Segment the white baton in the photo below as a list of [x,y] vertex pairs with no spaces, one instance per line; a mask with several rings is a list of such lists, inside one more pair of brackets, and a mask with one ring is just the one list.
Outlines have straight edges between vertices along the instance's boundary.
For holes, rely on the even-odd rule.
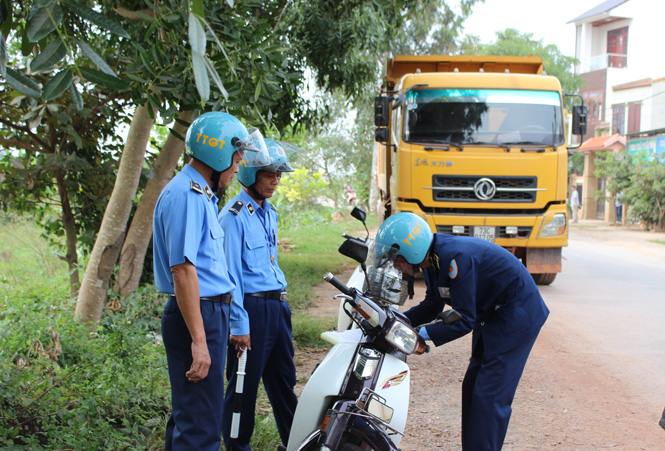
[[232,420],[230,436],[233,439],[238,438],[239,430],[239,424],[241,413],[241,406],[243,390],[246,363],[248,351],[244,350],[239,359],[237,374],[236,385],[234,397]]

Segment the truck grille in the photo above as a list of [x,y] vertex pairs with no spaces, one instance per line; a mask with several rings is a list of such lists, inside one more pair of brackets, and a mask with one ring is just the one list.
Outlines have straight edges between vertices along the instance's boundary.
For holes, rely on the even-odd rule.
[[[500,226],[496,228],[496,238],[528,238],[532,230],[532,226],[519,226],[518,231],[516,235],[510,235],[506,233],[506,227]],[[452,225],[436,225],[437,233],[453,235],[452,231],[453,227]],[[464,233],[455,234],[458,236],[473,236],[472,229],[473,226],[464,226]]]
[[[434,201],[465,202],[514,203],[535,203],[537,191],[545,191],[537,188],[537,177],[527,176],[489,176],[485,177],[473,176],[433,175],[432,186],[426,189],[432,189]],[[483,194],[491,194],[491,198],[482,198]]]

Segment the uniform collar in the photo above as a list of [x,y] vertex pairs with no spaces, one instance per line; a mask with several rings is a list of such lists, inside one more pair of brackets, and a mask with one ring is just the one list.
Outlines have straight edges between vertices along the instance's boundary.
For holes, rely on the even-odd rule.
[[[182,170],[190,179],[196,181],[201,186],[204,191],[204,197],[208,198],[206,194],[210,189],[206,180],[197,170],[188,164],[185,164]],[[216,204],[218,201],[218,199],[214,193],[214,192],[210,191],[212,195],[209,200]]]
[[262,207],[250,196],[244,188],[240,190],[239,200],[243,201],[245,205],[251,203],[256,211],[262,210],[268,212],[272,205],[268,202],[268,199],[264,199]]

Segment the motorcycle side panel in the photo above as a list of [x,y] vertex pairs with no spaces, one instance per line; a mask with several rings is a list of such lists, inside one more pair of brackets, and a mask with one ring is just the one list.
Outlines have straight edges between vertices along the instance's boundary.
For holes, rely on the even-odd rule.
[[340,389],[344,382],[347,371],[355,355],[357,343],[339,343],[332,348],[313,373],[306,385],[299,399],[289,438],[287,450],[293,451],[315,430],[319,428],[327,410],[330,406],[330,399],[339,395]]
[[[409,405],[410,385],[410,371],[408,365],[403,361],[391,355],[386,355],[374,390],[377,394],[386,399],[387,405],[393,408],[393,416],[389,425],[400,432],[404,432],[406,423]],[[398,434],[395,434],[390,436],[395,445],[399,446],[402,436]]]

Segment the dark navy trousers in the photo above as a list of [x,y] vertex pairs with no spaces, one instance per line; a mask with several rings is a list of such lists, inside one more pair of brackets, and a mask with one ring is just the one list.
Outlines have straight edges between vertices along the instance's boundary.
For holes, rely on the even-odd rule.
[[532,338],[509,350],[498,354],[488,355],[485,351],[482,334],[476,344],[462,386],[462,446],[464,451],[498,451],[502,449],[512,410],[512,404],[516,390],[530,352],[537,337],[537,331]]
[[192,363],[191,346],[191,337],[175,299],[171,296],[165,307],[162,319],[162,333],[165,346],[171,385],[172,411],[166,427],[165,444],[165,451],[219,451],[221,442],[223,396],[224,368],[229,332],[229,305],[201,300],[201,310],[211,362],[207,378],[197,383],[189,382],[185,374],[190,368]]
[[292,423],[297,404],[297,397],[294,392],[296,381],[296,372],[293,360],[294,354],[292,335],[291,312],[287,302],[245,295],[244,307],[248,314],[250,323],[251,351],[248,352],[245,372],[239,429],[239,436],[236,440],[230,437],[238,365],[237,352],[230,346],[228,351],[227,372],[228,384],[224,401],[222,433],[227,451],[251,451],[249,443],[255,426],[255,408],[258,390],[261,378],[272,407],[278,431],[283,444],[287,444]]

